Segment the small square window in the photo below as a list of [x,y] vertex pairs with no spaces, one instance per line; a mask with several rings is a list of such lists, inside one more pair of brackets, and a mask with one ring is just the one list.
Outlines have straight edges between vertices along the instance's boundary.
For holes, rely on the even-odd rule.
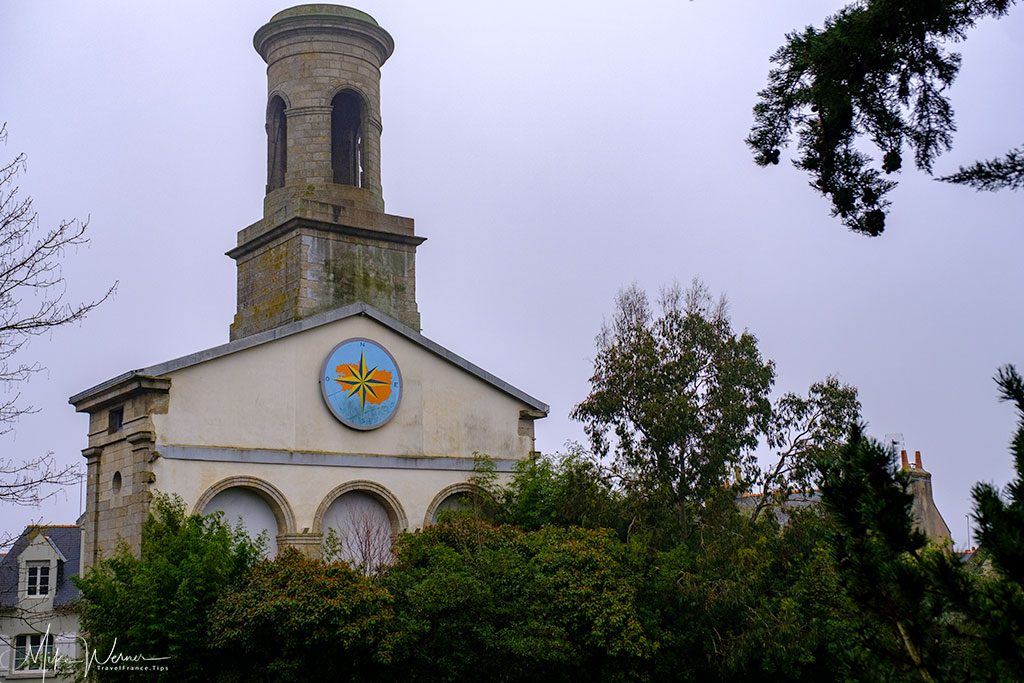
[[37,670],[46,669],[54,660],[54,647],[52,635],[33,634],[16,635],[15,645],[14,670],[19,671]]
[[36,597],[49,595],[49,578],[50,568],[49,563],[30,563],[27,567],[27,595]]
[[123,406],[115,408],[109,410],[108,415],[108,433],[113,433],[121,431],[123,426],[124,409]]

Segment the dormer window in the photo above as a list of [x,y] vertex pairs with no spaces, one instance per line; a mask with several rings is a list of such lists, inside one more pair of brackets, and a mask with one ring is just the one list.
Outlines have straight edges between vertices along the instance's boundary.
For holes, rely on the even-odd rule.
[[32,597],[39,597],[48,595],[50,586],[50,566],[48,562],[31,562],[26,565],[27,573],[27,584],[26,595]]

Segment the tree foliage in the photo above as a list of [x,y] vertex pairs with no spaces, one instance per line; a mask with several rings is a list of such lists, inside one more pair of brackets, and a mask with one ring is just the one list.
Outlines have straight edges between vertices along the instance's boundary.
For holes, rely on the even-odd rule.
[[[876,237],[884,230],[886,210],[890,203],[886,195],[897,185],[889,176],[901,169],[906,146],[911,148],[917,168],[931,174],[935,158],[950,148],[956,127],[952,108],[945,93],[959,72],[960,56],[947,50],[946,44],[964,39],[969,29],[984,17],[1004,15],[1016,0],[930,0],[926,2],[903,2],[899,0],[860,0],[826,19],[823,30],[812,27],[786,35],[786,43],[772,56],[773,68],[754,108],[754,125],[747,141],[755,153],[755,161],[762,166],[779,163],[780,151],[796,136],[797,156],[792,163],[809,174],[813,188],[831,200],[833,214],[852,230]],[[986,162],[941,179],[987,189],[1020,186],[1024,179],[1019,150],[1014,150],[1005,159]],[[883,154],[880,163],[862,150],[868,140]]]
[[661,507],[673,510],[685,534],[693,513],[727,479],[746,481],[753,478],[756,465],[752,452],[769,421],[772,409],[767,394],[774,381],[774,365],[761,359],[756,339],[751,333],[733,333],[724,298],[715,303],[705,285],[696,280],[685,294],[677,285],[662,292],[659,315],[654,317],[646,294],[635,285],[620,292],[612,322],[599,334],[590,394],[572,412],[573,417],[582,421],[597,455],[611,455],[625,489],[658,500]]
[[941,575],[947,588],[957,597],[959,605],[975,623],[976,635],[986,643],[989,666],[1002,673],[1004,680],[1010,680],[1024,669],[1024,381],[1012,364],[999,370],[995,379],[1000,388],[1000,399],[1014,403],[1019,421],[1011,445],[1016,478],[1006,487],[1006,500],[992,484],[980,483],[974,486],[975,514],[982,557],[991,563],[994,570],[981,579],[968,582],[955,575]]
[[871,641],[870,649],[899,667],[916,669],[925,681],[935,680],[938,649],[940,621],[943,605],[928,594],[921,566],[921,555],[927,544],[927,538],[916,529],[910,511],[914,499],[907,489],[909,475],[895,469],[891,454],[878,444],[863,437],[858,428],[824,477],[822,488],[823,500],[838,523],[835,550],[845,585],[859,608],[878,619],[888,632],[885,637]]
[[783,503],[791,493],[811,490],[817,488],[820,473],[836,455],[836,451],[844,444],[860,416],[860,404],[855,387],[841,383],[836,377],[828,377],[823,381],[812,384],[806,397],[791,393],[784,394],[774,406],[766,438],[768,446],[775,451],[776,463],[759,473],[757,481],[762,493],[754,510],[755,517],[766,508]]
[[490,497],[497,503],[491,516],[496,522],[510,524],[529,531],[551,526],[613,529],[625,539],[629,520],[623,517],[628,504],[624,494],[614,486],[613,478],[597,459],[578,446],[573,446],[568,453],[552,456],[536,454],[518,464],[514,478],[504,486],[493,489]]
[[82,595],[78,605],[82,631],[88,634],[88,647],[102,660],[111,652],[149,657],[169,657],[167,671],[105,672],[93,668],[90,674],[102,680],[113,678],[125,680],[207,681],[208,671],[215,670],[216,662],[208,646],[209,614],[215,602],[243,572],[263,555],[264,545],[250,540],[242,528],[231,529],[217,516],[186,515],[184,504],[178,497],[158,496],[153,501],[151,513],[143,527],[140,555],[136,557],[124,543],[115,555],[90,568],[84,576],[72,578]]
[[1016,478],[1007,488],[1009,502],[1004,502],[998,491],[991,484],[981,483],[975,486],[973,492],[977,507],[978,539],[998,571],[1006,578],[1024,587],[1024,381],[1013,365],[1008,365],[997,372],[996,381],[1000,388],[1002,400],[1013,402],[1018,412],[1018,426],[1011,444],[1011,451],[1014,461]]
[[531,532],[463,516],[400,539],[397,564],[384,576],[384,585],[393,595],[401,634],[390,674],[392,680],[421,681],[489,680],[496,681],[531,681],[636,680],[658,647],[656,632],[638,613],[635,597],[643,572],[631,560],[627,547],[606,530],[546,527]]
[[960,167],[956,173],[938,178],[943,181],[970,186],[980,191],[994,191],[1002,189],[1009,189],[1016,190],[1024,188],[1024,146],[1009,151],[1004,157],[977,162],[965,167]]
[[[125,548],[80,579],[82,622],[94,650],[117,650],[172,658],[164,679],[216,681],[340,679],[358,681],[593,681],[693,680],[1015,681],[1024,666],[1024,381],[1011,365],[997,374],[1002,399],[1015,402],[1020,423],[1012,446],[1018,475],[1005,496],[988,484],[974,488],[983,557],[966,565],[946,547],[934,546],[915,528],[907,473],[896,469],[892,454],[862,434],[856,390],[833,377],[768,403],[775,367],[761,358],[753,335],[733,333],[725,305],[698,283],[684,295],[677,287],[663,294],[657,317],[637,287],[621,293],[615,318],[599,338],[592,393],[576,408],[596,449],[527,458],[504,483],[491,460],[477,457],[466,507],[441,514],[440,523],[400,537],[385,563],[341,562],[339,538],[324,543],[325,561],[286,550],[274,560],[260,560],[261,548],[216,517],[186,516],[180,500],[157,498],[145,527],[140,558]],[[757,512],[786,503],[789,490],[819,485],[823,504],[771,515]],[[750,451],[762,437],[777,454],[776,464],[757,474]],[[753,513],[740,496],[757,483],[763,494]]]
[[[773,516],[757,519],[743,512],[730,497],[714,496],[691,536],[666,545],[664,538],[651,536],[635,521],[642,500],[591,492],[581,501],[569,492],[579,473],[571,455],[519,468],[498,511],[502,519],[538,522],[528,511],[535,508],[545,511],[543,518],[560,525],[577,520],[575,512],[605,508],[590,501],[607,501],[615,524],[634,519],[632,531],[613,544],[627,561],[635,591],[632,600],[639,619],[657,639],[658,647],[651,657],[620,669],[615,662],[606,662],[602,669],[605,679],[628,673],[644,680],[732,681],[747,678],[758,680],[871,680],[864,671],[876,671],[855,635],[870,624],[862,623],[840,584],[828,536],[829,522],[813,510],[793,515],[788,526],[780,527]],[[578,671],[574,680],[593,680],[590,669]]]
[[1020,422],[1011,447],[1018,477],[1008,486],[1008,502],[990,484],[977,484],[973,490],[981,549],[968,565],[944,548],[929,547],[924,536],[914,529],[906,472],[897,471],[891,454],[856,430],[823,476],[822,497],[835,523],[832,544],[843,585],[864,621],[874,624],[877,630],[860,634],[859,644],[896,670],[926,681],[963,680],[1017,681],[1024,666],[1024,587],[1022,583],[1024,483],[1024,381],[1011,365],[996,374],[1002,399],[1015,402]]
[[223,592],[211,614],[209,626],[210,640],[220,673],[215,680],[232,681],[270,680],[280,682],[318,680],[376,681],[386,678],[380,667],[389,660],[394,616],[390,594],[342,562],[325,562],[304,557],[296,549],[287,549],[272,561],[260,562],[247,571],[231,590]]

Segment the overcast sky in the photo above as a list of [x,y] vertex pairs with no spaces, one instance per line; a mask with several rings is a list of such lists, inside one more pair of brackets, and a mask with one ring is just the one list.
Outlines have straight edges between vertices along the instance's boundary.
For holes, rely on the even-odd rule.
[[[793,167],[758,168],[744,142],[772,54],[788,31],[816,24],[845,3],[816,0],[733,1],[477,3],[367,0],[362,5],[395,38],[396,51],[382,69],[383,186],[387,212],[415,218],[417,233],[429,239],[417,250],[418,298],[425,335],[551,405],[551,416],[537,424],[538,448],[553,453],[584,434],[566,415],[588,392],[596,335],[620,287],[635,281],[654,295],[662,284],[702,277],[713,291],[728,294],[734,327],[751,331],[777,367],[776,396],[833,374],[858,387],[871,434],[902,433],[933,475],[935,498],[960,547],[966,543],[971,484],[981,479],[1004,486],[1013,472],[1007,446],[1015,425],[1013,408],[999,403],[992,377],[998,365],[1013,362],[1024,370],[1023,193],[984,194],[935,182],[906,165],[884,236],[874,240],[846,231]],[[261,217],[265,178],[265,65],[252,46],[252,33],[287,4],[278,1],[145,3],[6,0],[0,7],[0,116],[10,135],[1,157],[29,154],[20,190],[33,198],[44,228],[66,217],[90,217],[91,246],[69,256],[65,269],[71,300],[95,298],[118,279],[118,294],[81,325],[34,340],[24,356],[49,368],[22,388],[23,400],[40,408],[0,441],[3,456],[28,457],[51,449],[61,462],[83,463],[88,420],[66,404],[69,396],[115,375],[226,342],[235,306],[235,265],[224,253],[235,244],[236,232]],[[1022,143],[1024,8],[977,27],[962,46],[963,69],[951,93],[959,127],[954,149],[935,164],[938,175]],[[79,514],[79,490],[40,509],[0,508],[0,531],[16,532],[31,520],[71,524]]]

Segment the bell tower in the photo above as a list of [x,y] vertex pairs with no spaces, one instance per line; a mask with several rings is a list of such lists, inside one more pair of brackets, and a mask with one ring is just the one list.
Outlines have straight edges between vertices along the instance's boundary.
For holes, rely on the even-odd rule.
[[355,302],[364,302],[419,332],[420,327],[415,295],[415,249],[425,238],[414,235],[414,220],[384,213],[380,166],[380,68],[394,50],[393,38],[366,13],[343,6],[317,4],[294,7],[280,12],[255,33],[254,46],[268,66],[267,142],[267,182],[262,219],[239,232],[237,246],[226,253],[236,261],[238,274],[237,311],[229,333],[232,341]]

